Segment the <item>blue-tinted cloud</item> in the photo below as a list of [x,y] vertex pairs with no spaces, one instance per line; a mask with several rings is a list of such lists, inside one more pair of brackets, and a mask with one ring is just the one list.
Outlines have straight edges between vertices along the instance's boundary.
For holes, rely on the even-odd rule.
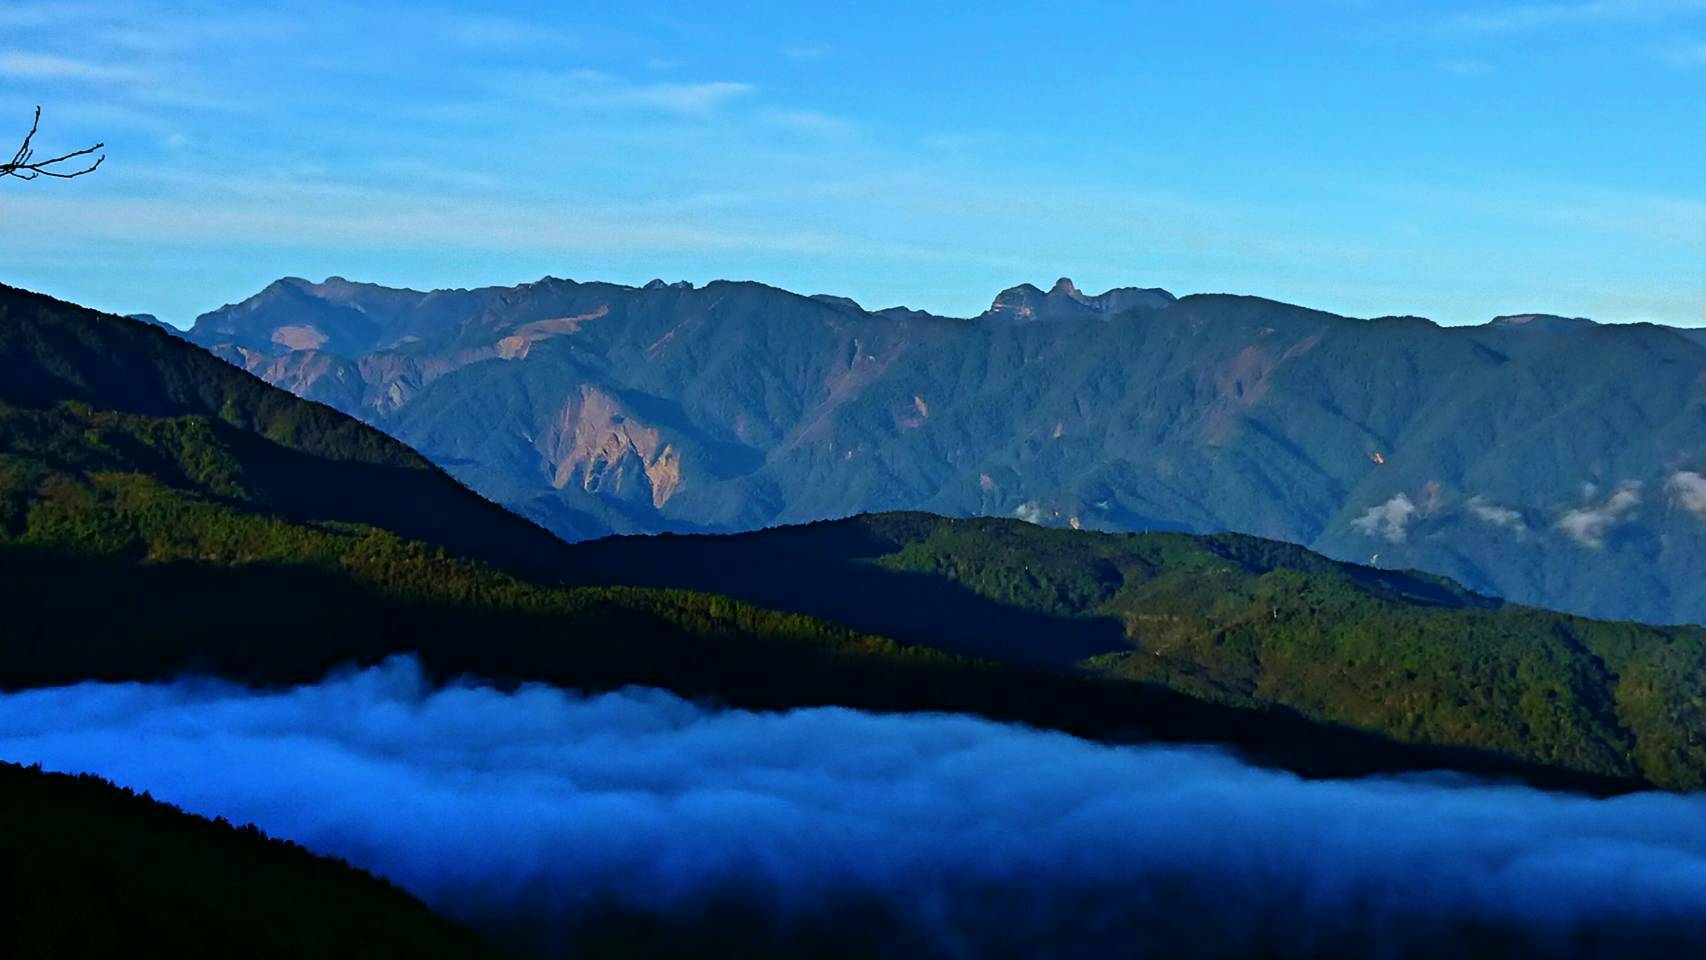
[[216,684],[89,685],[0,696],[0,758],[101,774],[197,812],[245,821],[390,876],[448,914],[537,943],[575,932],[587,917],[616,909],[667,920],[740,907],[785,930],[859,919],[843,933],[934,956],[1220,956],[1268,948],[1278,957],[1346,948],[1365,955],[1453,955],[1475,936],[1516,936],[1505,947],[1606,946],[1606,955],[1633,956],[1706,933],[1706,799],[1656,794],[1601,800],[1437,779],[1305,782],[1205,749],[1109,746],[957,716],[879,716],[832,708],[768,714],[705,709],[653,690],[583,698],[536,686],[508,693],[469,684],[431,692],[407,660],[292,691],[256,695]]

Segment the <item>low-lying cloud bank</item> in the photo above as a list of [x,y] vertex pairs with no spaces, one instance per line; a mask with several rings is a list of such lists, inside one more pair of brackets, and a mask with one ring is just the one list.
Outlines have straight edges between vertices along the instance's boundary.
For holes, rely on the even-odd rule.
[[[1692,950],[1706,932],[1706,798],[1650,794],[1602,800],[1436,778],[1309,783],[1205,749],[1112,747],[958,716],[882,716],[828,708],[771,714],[710,710],[649,689],[585,698],[538,686],[507,692],[470,684],[432,691],[409,660],[294,690],[260,695],[213,683],[81,686],[0,696],[0,759],[100,774],[200,813],[249,823],[388,876],[448,915],[531,946],[563,951],[614,928],[630,946],[664,926],[703,936],[774,930],[856,952],[869,947],[904,956],[1302,956],[1341,951],[1370,956],[1521,952],[1615,957]],[[628,925],[592,924],[620,913]]]

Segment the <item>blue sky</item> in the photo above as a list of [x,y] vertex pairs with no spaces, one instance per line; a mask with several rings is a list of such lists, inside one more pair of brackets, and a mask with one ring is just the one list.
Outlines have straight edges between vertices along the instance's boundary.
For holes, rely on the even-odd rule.
[[547,275],[614,280],[741,278],[960,315],[979,312],[1001,287],[1071,275],[1088,291],[1129,284],[1257,294],[1361,316],[1411,312],[1454,324],[1532,310],[1699,325],[1706,310],[1706,0],[1580,0],[1527,4],[1305,0],[1277,2],[958,4],[743,2],[716,4],[206,4],[8,0],[0,4],[0,113],[22,132],[33,104],[44,106],[43,149],[105,139],[109,161],[95,176],[65,183],[0,181],[0,280],[116,311],[150,311],[179,324],[284,275],[338,276],[420,287],[510,284]]

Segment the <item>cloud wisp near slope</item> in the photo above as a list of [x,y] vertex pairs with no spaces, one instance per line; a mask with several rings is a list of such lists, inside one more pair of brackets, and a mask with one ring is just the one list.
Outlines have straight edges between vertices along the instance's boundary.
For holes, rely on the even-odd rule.
[[382,873],[451,917],[527,949],[567,950],[619,932],[636,949],[751,935],[767,950],[835,944],[845,953],[929,956],[1137,956],[1496,955],[1513,950],[1587,956],[1659,956],[1706,932],[1706,799],[1641,793],[1603,800],[1440,777],[1311,782],[1248,766],[1212,748],[1112,746],[955,715],[880,716],[830,707],[769,714],[712,709],[643,688],[587,697],[537,685],[504,691],[469,681],[434,689],[408,659],[306,686],[260,694],[209,681],[73,686],[0,696],[0,758],[100,774],[196,812],[246,822]]

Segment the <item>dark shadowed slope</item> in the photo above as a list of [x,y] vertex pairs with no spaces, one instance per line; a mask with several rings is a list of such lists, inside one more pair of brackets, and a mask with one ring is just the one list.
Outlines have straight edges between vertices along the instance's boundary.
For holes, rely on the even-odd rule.
[[1108,534],[1050,529],[1011,520],[952,520],[920,514],[890,514],[729,536],[618,537],[576,546],[574,558],[584,580],[709,590],[770,607],[830,618],[860,629],[970,655],[1155,683],[1216,703],[1295,710],[1305,716],[1418,743],[1474,745],[1536,762],[1694,789],[1706,786],[1705,630],[1597,621],[1492,601],[1435,576],[1342,564],[1289,544],[1236,535]]
[[[15,388],[0,396],[0,609],[7,613],[0,649],[0,686],[14,688],[79,680],[155,678],[192,670],[263,684],[312,680],[336,665],[413,651],[438,678],[461,673],[590,689],[646,684],[759,709],[828,703],[882,710],[964,711],[1106,738],[1146,737],[1236,744],[1264,761],[1318,774],[1455,766],[1603,787],[1637,782],[1628,769],[1599,769],[1569,762],[1547,769],[1470,736],[1406,745],[1382,736],[1322,725],[1288,710],[1252,709],[1115,678],[1073,677],[992,664],[706,593],[613,587],[565,588],[518,577],[422,537],[419,527],[385,525],[387,489],[347,482],[339,470],[377,465],[422,485],[428,495],[479,517],[492,510],[376,432],[263,384],[146,325],[17,292],[4,292],[0,339]],[[538,530],[498,515],[491,534],[456,530],[461,542],[503,547],[490,537],[512,536],[534,561],[555,547],[537,545]],[[295,483],[327,494],[303,506],[290,498]],[[1074,654],[1103,649],[1100,638]]]
[[562,546],[553,536],[466,489],[408,448],[332,409],[296,399],[183,343],[154,325],[105,316],[40,295],[0,286],[0,427],[10,501],[0,495],[0,527],[18,528],[27,522],[17,492],[29,489],[21,451],[69,457],[86,473],[103,476],[126,465],[216,498],[299,522],[366,524],[431,541],[468,556],[539,571],[549,570]]
[[118,956],[293,958],[467,958],[496,956],[469,933],[437,917],[407,893],[343,862],[315,855],[295,845],[269,839],[255,830],[193,816],[92,777],[69,777],[0,762],[0,917],[5,917],[5,954],[21,958]]
[[1088,296],[1065,280],[1047,291],[1026,284],[1002,293],[982,317],[957,321],[904,310],[867,311],[842,297],[806,297],[752,283],[616,285],[548,279],[512,288],[418,293],[343,282],[280,281],[250,300],[204,315],[190,337],[274,383],[353,413],[413,446],[477,490],[573,540],[617,532],[726,532],[883,510],[1005,516],[1105,530],[1236,531],[1303,544],[1335,558],[1432,571],[1496,596],[1589,615],[1668,622],[1706,622],[1706,349],[1697,332],[1524,314],[1462,329],[1413,318],[1353,319],[1256,298],[1129,289]]

